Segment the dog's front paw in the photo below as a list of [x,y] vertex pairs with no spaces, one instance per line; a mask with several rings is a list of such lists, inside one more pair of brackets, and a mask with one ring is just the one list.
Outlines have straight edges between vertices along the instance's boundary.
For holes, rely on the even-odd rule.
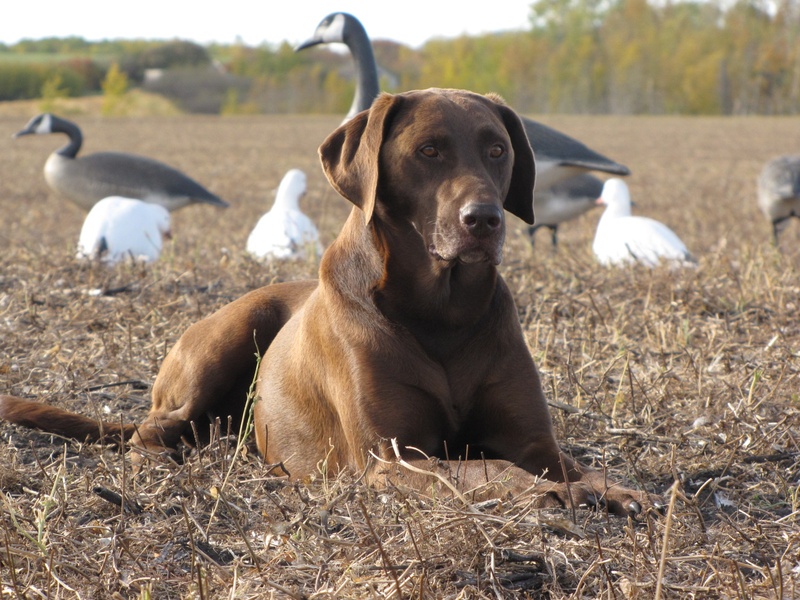
[[661,496],[618,486],[615,486],[608,489],[604,496],[610,512],[622,516],[630,516],[635,517],[644,516],[650,514],[664,514],[666,507],[666,503]]
[[535,507],[540,508],[551,508],[556,507],[573,508],[586,508],[594,510],[606,510],[615,515],[638,517],[653,513],[664,514],[666,504],[661,496],[619,486],[615,486],[604,490],[595,488],[590,484],[585,482],[561,483],[548,483],[538,484],[533,491],[535,495]]
[[584,483],[578,482],[569,484],[544,482],[538,485],[532,490],[535,497],[534,504],[537,508],[576,508],[603,509],[605,505],[605,500],[602,494],[598,493],[590,486]]

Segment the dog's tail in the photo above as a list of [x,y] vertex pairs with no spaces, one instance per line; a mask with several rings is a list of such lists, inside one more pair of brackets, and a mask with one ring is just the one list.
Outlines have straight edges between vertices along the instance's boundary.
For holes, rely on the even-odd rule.
[[15,424],[34,429],[38,429],[76,440],[94,442],[102,440],[110,442],[121,442],[129,439],[135,432],[135,425],[99,421],[52,406],[7,395],[0,395],[0,419]]

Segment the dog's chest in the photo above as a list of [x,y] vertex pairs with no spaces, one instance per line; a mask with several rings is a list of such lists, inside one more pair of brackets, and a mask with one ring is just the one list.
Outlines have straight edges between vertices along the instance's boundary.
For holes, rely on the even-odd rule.
[[463,456],[467,447],[479,452],[482,447],[481,422],[480,414],[485,410],[485,401],[483,379],[480,373],[459,359],[443,364],[417,354],[417,359],[406,363],[406,369],[395,369],[389,378],[381,378],[386,387],[372,399],[379,418],[373,420],[376,430],[382,439],[397,439],[401,446],[419,448],[429,455],[446,459],[449,452],[453,457]]
[[406,338],[402,344],[391,344],[386,347],[388,351],[373,354],[369,371],[366,375],[371,381],[370,387],[375,393],[373,400],[377,405],[383,405],[386,398],[391,398],[392,410],[402,422],[423,422],[427,428],[434,429],[437,435],[448,436],[463,428],[465,422],[470,421],[475,406],[481,401],[482,393],[492,358],[485,355],[485,349],[480,349],[474,344],[459,343],[455,339],[427,346],[415,338]]

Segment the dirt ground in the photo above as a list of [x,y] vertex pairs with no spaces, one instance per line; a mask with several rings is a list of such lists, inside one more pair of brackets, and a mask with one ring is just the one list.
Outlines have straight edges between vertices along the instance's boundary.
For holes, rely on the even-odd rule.
[[[755,204],[755,179],[763,163],[774,155],[800,151],[800,118],[719,118],[547,116],[540,119],[632,168],[629,184],[637,213],[658,218],[676,231],[699,260],[697,269],[599,268],[590,251],[598,210],[561,227],[559,248],[553,252],[543,231],[532,248],[522,223],[511,217],[503,273],[515,295],[530,348],[541,370],[559,439],[566,450],[585,462],[608,467],[613,477],[670,499],[669,514],[636,522],[582,510],[532,511],[522,497],[475,505],[398,490],[376,491],[347,476],[298,484],[267,476],[251,445],[236,446],[229,434],[179,464],[165,462],[135,477],[119,448],[79,443],[0,423],[0,592],[3,598],[667,598],[800,598],[800,243],[800,223],[791,223],[778,252],[770,243],[770,228]],[[188,325],[249,290],[276,281],[315,276],[316,263],[261,264],[244,255],[245,239],[289,167],[306,170],[310,189],[302,204],[329,244],[351,208],[325,183],[315,150],[340,119],[333,116],[77,118],[85,136],[84,152],[112,149],[149,155],[182,169],[232,204],[226,211],[197,205],[173,213],[173,237],[157,265],[104,268],[73,258],[84,212],[47,189],[41,172],[45,159],[66,140],[52,135],[10,139],[32,115],[0,114],[0,393],[20,395],[113,421],[140,421],[148,411],[149,391],[162,359]]]

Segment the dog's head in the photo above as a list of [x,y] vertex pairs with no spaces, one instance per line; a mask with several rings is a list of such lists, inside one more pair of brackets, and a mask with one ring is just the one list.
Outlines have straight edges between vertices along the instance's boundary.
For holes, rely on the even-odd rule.
[[377,219],[384,223],[409,223],[420,235],[427,251],[437,260],[467,263],[487,261],[498,264],[502,257],[502,246],[505,234],[504,209],[532,224],[535,169],[533,153],[519,117],[495,95],[485,96],[461,90],[430,89],[394,95],[382,94],[369,110],[361,113],[332,133],[320,147],[320,155],[326,176],[337,191],[362,210],[367,223]]

